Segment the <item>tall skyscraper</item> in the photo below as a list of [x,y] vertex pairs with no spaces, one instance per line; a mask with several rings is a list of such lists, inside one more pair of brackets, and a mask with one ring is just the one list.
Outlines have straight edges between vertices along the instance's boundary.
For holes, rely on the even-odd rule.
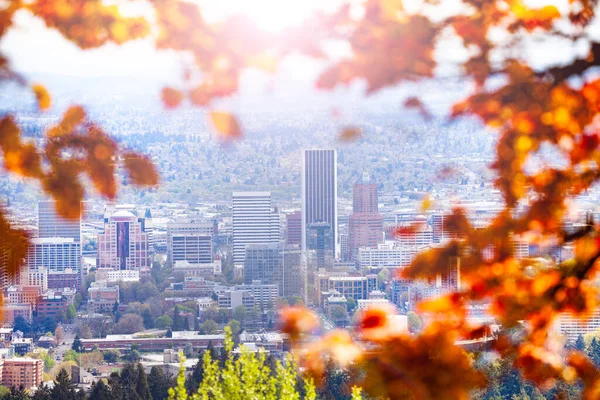
[[43,238],[54,238],[58,237],[65,238],[73,238],[75,242],[80,243],[81,241],[81,219],[75,220],[70,220],[63,218],[56,213],[54,201],[38,201],[38,237]]
[[362,247],[374,248],[383,241],[383,217],[378,211],[378,189],[376,183],[370,183],[367,175],[363,175],[362,181],[355,183],[353,193],[353,212],[349,219],[349,239],[348,248],[350,259],[354,260],[357,256],[358,249]]
[[[309,230],[312,225],[317,240],[311,241],[315,245],[321,243],[329,247],[326,251],[335,257],[338,239],[337,214],[337,150],[303,150],[302,157],[302,247],[303,251],[318,250],[311,247],[308,240]],[[324,228],[323,224],[328,225],[328,229]],[[322,233],[320,240],[318,233]]]
[[254,244],[259,244],[278,243],[280,238],[280,221],[279,216],[272,206],[271,196],[271,192],[233,192],[233,260],[235,264],[243,264],[245,259],[246,251],[246,246]]
[[137,270],[150,268],[149,246],[148,233],[145,232],[143,218],[139,218],[130,212],[123,209],[112,214],[109,218],[105,218],[104,225],[104,232],[98,235],[98,255],[97,268],[111,268],[117,270]]

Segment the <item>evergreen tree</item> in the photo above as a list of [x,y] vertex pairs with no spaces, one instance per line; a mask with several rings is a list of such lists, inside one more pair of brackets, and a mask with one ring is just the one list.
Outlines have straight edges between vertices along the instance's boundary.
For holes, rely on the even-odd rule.
[[153,366],[150,372],[148,379],[148,383],[151,395],[153,400],[166,400],[168,396],[168,391],[171,386],[171,379],[165,375],[163,369],[157,366]]
[[209,339],[206,350],[207,351],[209,352],[212,360],[216,360],[218,358],[218,354],[217,350],[214,346],[211,339],[210,341]]
[[10,392],[7,396],[2,399],[3,400],[29,400],[29,397],[26,390],[21,386],[19,388],[13,387],[11,387]]
[[136,391],[138,378],[138,372],[134,364],[128,362],[121,371],[119,380],[123,391],[123,400],[142,400]]
[[73,350],[79,353],[83,352],[83,345],[78,334],[77,334],[73,342],[72,346],[72,350]]
[[54,386],[51,391],[51,400],[76,400],[75,386],[71,383],[69,375],[63,367],[59,372],[56,378]]
[[[204,356],[204,352],[200,352],[199,355],[198,361],[194,367],[191,375],[188,376],[186,380],[186,389],[190,395],[196,392],[199,385],[202,381],[204,376],[204,365],[203,360]],[[209,345],[211,344],[209,341]]]
[[136,391],[139,397],[144,400],[149,399],[147,400],[152,400],[152,398],[148,383],[147,376],[142,365],[139,362],[137,365],[137,378]]
[[89,400],[113,400],[113,396],[112,396],[110,388],[105,384],[103,380],[101,380],[96,383],[92,385],[89,395]]
[[599,341],[595,338],[593,338],[588,349],[588,356],[593,363],[597,366],[600,366],[600,341]]
[[184,328],[184,323],[183,318],[180,314],[180,310],[178,305],[176,305],[174,309],[173,323],[172,327],[172,331],[182,331]]
[[585,342],[583,337],[584,336],[580,334],[577,338],[574,346],[576,350],[583,352],[585,351]]
[[51,394],[51,390],[46,385],[42,384],[40,384],[40,385],[34,394],[31,398],[31,400],[52,400]]
[[123,399],[124,395],[124,390],[121,384],[121,380],[120,376],[118,372],[113,372],[109,377],[108,382],[113,400],[119,400]]
[[146,329],[150,329],[154,328],[154,320],[150,312],[150,310],[146,308],[142,312],[141,316],[142,316],[144,322],[144,326]]

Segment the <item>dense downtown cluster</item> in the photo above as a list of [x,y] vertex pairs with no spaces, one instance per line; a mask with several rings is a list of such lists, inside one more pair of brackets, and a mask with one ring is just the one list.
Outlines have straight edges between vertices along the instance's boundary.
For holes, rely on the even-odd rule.
[[[273,35],[246,17],[237,14],[215,22],[205,18],[200,5],[184,1],[150,1],[151,18],[121,16],[119,6],[98,1],[10,1],[0,10],[0,38],[10,29],[16,14],[27,11],[83,50],[150,36],[157,48],[185,52],[193,62],[182,68],[180,85],[162,88],[164,107],[173,110],[189,104],[205,108],[209,123],[223,143],[243,139],[244,127],[235,115],[217,108],[218,100],[237,94],[243,71],[251,68],[273,72],[285,57],[298,53],[329,64],[314,85],[328,91],[361,80],[368,96],[405,82],[419,82],[436,77],[440,47],[456,41],[468,55],[456,64],[462,79],[473,85],[473,91],[453,105],[449,119],[475,117],[497,135],[490,176],[503,206],[482,226],[459,204],[439,218],[417,217],[388,231],[388,235],[417,247],[431,223],[439,222],[429,250],[412,253],[395,281],[421,281],[420,296],[405,294],[410,310],[391,308],[376,293],[380,284],[394,278],[370,274],[338,276],[331,272],[342,242],[337,223],[337,153],[333,150],[303,150],[301,250],[314,250],[315,308],[328,306],[328,317],[349,330],[322,329],[323,319],[304,306],[308,289],[286,297],[286,260],[295,253],[277,247],[279,221],[268,192],[234,192],[231,212],[233,249],[208,262],[208,276],[224,275],[223,282],[187,278],[169,283],[169,272],[191,273],[189,264],[152,265],[147,254],[146,217],[122,208],[103,217],[94,282],[83,283],[87,304],[96,307],[96,327],[116,335],[83,339],[74,356],[100,351],[109,340],[126,347],[131,362],[139,362],[136,346],[141,350],[190,342],[189,354],[197,353],[213,335],[226,360],[204,357],[197,398],[243,398],[239,383],[258,397],[315,398],[328,375],[345,374],[347,395],[389,398],[458,398],[504,396],[509,375],[517,396],[538,393],[598,398],[600,390],[600,373],[597,368],[597,338],[558,345],[552,329],[562,315],[587,318],[597,310],[598,291],[594,281],[600,249],[597,222],[593,213],[566,229],[576,199],[593,192],[600,175],[597,125],[600,102],[600,82],[594,72],[600,53],[592,31],[597,4],[591,0],[533,8],[518,0],[494,1],[464,0],[445,12],[428,0],[416,5],[396,0],[371,0],[343,3],[336,10],[316,13],[302,25]],[[81,106],[73,106],[36,142],[23,139],[17,115],[5,115],[0,122],[0,144],[5,172],[35,183],[54,203],[59,216],[78,220],[86,193],[95,191],[109,201],[117,197],[117,170],[133,185],[156,187],[159,179],[150,157],[128,150],[92,121]],[[3,270],[14,278],[32,246],[67,246],[38,240],[10,221],[8,213],[0,212],[0,248]],[[254,324],[264,329],[279,324],[303,377],[297,377],[291,358],[269,367],[265,354],[249,352],[250,345],[233,349],[233,343],[258,343],[239,327]],[[526,53],[527,44],[542,38],[559,41],[568,48],[583,47],[581,54],[560,64],[539,66]],[[23,322],[25,311],[16,306],[41,295],[22,287],[12,293],[11,314],[25,332],[55,331],[57,320],[68,320],[66,313],[47,321]],[[12,71],[10,61],[0,53],[1,80],[30,88],[41,113],[52,105],[52,92]],[[207,291],[211,318],[195,315],[203,306],[160,302],[158,294],[168,288],[173,291]],[[124,374],[146,374],[131,363],[105,387],[91,390],[114,398],[117,388],[132,384]],[[383,224],[377,210],[368,212],[355,203],[347,224]],[[397,102],[431,119],[426,102],[413,94]],[[491,338],[488,352],[498,357],[487,364],[468,346]],[[471,312],[484,304],[497,325],[472,323]],[[541,249],[538,257],[521,257],[515,252],[517,238]],[[60,371],[48,398],[67,398],[59,390],[73,391]],[[359,126],[340,128],[342,142],[362,139]],[[280,279],[274,287],[247,276],[251,269]],[[170,398],[188,399],[182,372]],[[326,48],[332,42],[348,46],[346,57],[333,56]],[[571,257],[545,257],[543,249],[572,249]],[[262,223],[248,227],[236,222],[242,215],[259,216]],[[285,301],[265,306],[262,295],[270,290]],[[218,312],[238,300],[238,319]],[[433,207],[428,197],[421,195],[423,215]],[[156,326],[165,332],[129,336]],[[342,291],[349,288],[370,294],[360,298]],[[416,309],[423,320],[411,316],[411,331],[402,327]],[[187,242],[193,236],[171,235],[168,240]],[[41,368],[42,359],[18,368]],[[202,247],[200,230],[193,237],[196,248]],[[45,308],[58,294],[42,296]],[[352,262],[361,249],[348,247]],[[148,397],[144,388],[136,388],[137,398]],[[264,229],[266,240],[251,242]],[[249,376],[256,377],[259,387],[251,386]],[[228,334],[215,333],[229,323]],[[348,312],[355,312],[354,323],[349,323]],[[26,337],[12,342],[27,346]],[[119,293],[132,301],[119,303]],[[110,309],[116,318],[102,317]],[[451,279],[448,270],[461,272]],[[438,285],[450,290],[433,292]],[[238,268],[243,263],[243,284]],[[240,286],[220,288],[220,283]],[[301,268],[290,276],[302,276]]]

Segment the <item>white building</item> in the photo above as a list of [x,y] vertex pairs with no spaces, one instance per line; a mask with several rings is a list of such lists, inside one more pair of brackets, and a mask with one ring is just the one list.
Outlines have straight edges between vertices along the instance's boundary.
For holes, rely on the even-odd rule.
[[77,242],[71,237],[49,237],[45,238],[32,238],[25,262],[25,266],[32,270],[36,270],[43,267],[48,269],[48,272],[62,272],[68,269],[79,272],[81,269],[81,244]]
[[67,238],[72,238],[75,242],[80,243],[81,241],[81,219],[72,220],[66,219],[58,215],[56,211],[56,205],[55,201],[38,201],[38,237],[43,238],[54,238],[58,237]]
[[280,239],[280,219],[278,213],[274,211],[272,204],[270,192],[233,192],[233,259],[235,264],[243,264],[245,259],[246,246],[254,244],[259,244],[278,243]]
[[580,318],[569,313],[564,313],[560,315],[558,325],[558,330],[567,337],[568,340],[575,341],[579,335],[584,335],[600,329],[600,306],[594,310],[594,311],[588,318],[584,319]]
[[[191,263],[208,262],[212,262],[212,238],[214,231],[214,227],[212,223],[183,220],[167,222],[167,245],[168,259],[173,263],[179,260],[186,260]],[[211,261],[206,261],[206,254],[210,254]],[[197,261],[200,256],[203,261]],[[174,236],[178,237],[174,242]],[[207,244],[208,238],[210,236],[210,240]],[[206,247],[210,243],[210,248]]]

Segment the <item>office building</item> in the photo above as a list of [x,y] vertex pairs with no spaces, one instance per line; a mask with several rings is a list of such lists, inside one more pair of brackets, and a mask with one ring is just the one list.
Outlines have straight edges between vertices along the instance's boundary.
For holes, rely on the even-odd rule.
[[[212,243],[215,230],[214,224],[203,221],[199,221],[180,220],[167,222],[167,233],[166,237],[167,243],[167,255],[168,259],[173,265],[175,261],[182,260],[186,260],[192,263],[199,263],[195,259],[200,258],[205,259],[206,243],[207,237],[210,237],[210,253],[211,261],[207,261],[212,263]],[[177,235],[176,256],[174,260],[174,244],[173,237]],[[187,242],[188,242],[190,251],[189,253],[185,251]],[[198,252],[199,255],[194,258],[194,252]],[[194,246],[201,246],[202,250],[197,247],[194,250]],[[189,259],[181,257],[189,257]]]
[[298,246],[285,246],[281,244],[265,244],[261,245],[251,245],[246,248],[246,258],[244,264],[244,284],[249,285],[259,282],[263,284],[277,284],[279,296],[284,297],[298,296],[305,300],[306,288],[306,270],[301,256],[301,252]]
[[188,233],[182,233],[180,234],[172,234],[170,237],[170,248],[169,246],[171,264],[175,264],[179,261],[186,261],[192,264],[207,264],[213,262],[213,241],[212,234],[208,235],[204,234]]
[[77,272],[81,272],[81,244],[77,242],[71,237],[51,237],[47,238],[32,238],[25,262],[25,266],[31,270],[37,270],[40,268],[46,268],[49,273],[58,272],[69,270]]
[[[38,201],[38,238],[72,238],[74,242],[79,243],[81,242],[81,218],[74,220],[66,219],[58,215],[56,211],[56,205],[55,201]],[[84,203],[82,203],[83,208]]]
[[318,296],[319,302],[322,306],[326,298],[334,292],[347,298],[352,298],[355,300],[368,299],[370,292],[377,290],[377,276],[372,274],[365,276],[349,276],[346,274],[335,274],[328,273],[324,274],[317,274],[316,279],[316,286],[318,289]]
[[246,246],[257,244],[279,243],[280,235],[280,223],[279,216],[272,206],[271,196],[271,192],[233,192],[233,258],[234,264],[243,264],[245,259],[246,251]]
[[293,211],[295,212],[286,213],[286,245],[296,245],[301,246],[302,240],[302,216],[301,211]]
[[20,272],[18,276],[15,276],[15,281],[18,279],[18,282],[14,282],[16,285],[31,286],[39,286],[44,293],[48,288],[48,272],[46,268],[41,267],[37,269],[31,269],[26,266]]
[[150,266],[149,245],[148,235],[145,231],[144,223],[144,219],[137,217],[129,211],[121,210],[114,213],[104,221],[104,232],[98,235],[98,253],[97,268],[108,268],[124,270],[136,269],[137,270],[149,270]]
[[349,242],[349,235],[346,233],[341,233],[339,234],[340,242],[340,261],[345,262],[349,261],[350,259]]
[[[301,189],[302,205],[302,251],[317,251],[312,247],[320,244],[326,245],[328,249],[319,249],[323,253],[317,256],[318,264],[327,261],[330,253],[332,261],[335,257],[338,239],[337,190],[337,150],[303,150],[302,157]],[[312,230],[312,235],[317,237],[321,235],[320,240],[308,240]]]
[[306,240],[308,259],[315,269],[332,269],[335,258],[335,238],[330,223],[324,222],[316,222],[308,224],[306,231]]
[[244,264],[244,284],[252,284],[252,282],[260,282],[266,284],[276,284],[280,287],[279,292],[282,293],[283,271],[282,264],[281,247],[279,243],[274,243],[270,244],[257,244],[246,246],[246,254]]
[[562,313],[558,319],[557,328],[569,340],[574,342],[579,335],[585,335],[589,333],[592,333],[600,329],[600,307],[596,307],[590,315],[583,319],[579,316],[568,313]]
[[368,176],[364,176],[362,180],[354,185],[353,194],[353,212],[349,218],[349,242],[348,244],[349,258],[353,260],[356,259],[358,249],[362,247],[375,248],[383,241],[383,217],[378,210],[378,189],[376,184],[369,182]]

